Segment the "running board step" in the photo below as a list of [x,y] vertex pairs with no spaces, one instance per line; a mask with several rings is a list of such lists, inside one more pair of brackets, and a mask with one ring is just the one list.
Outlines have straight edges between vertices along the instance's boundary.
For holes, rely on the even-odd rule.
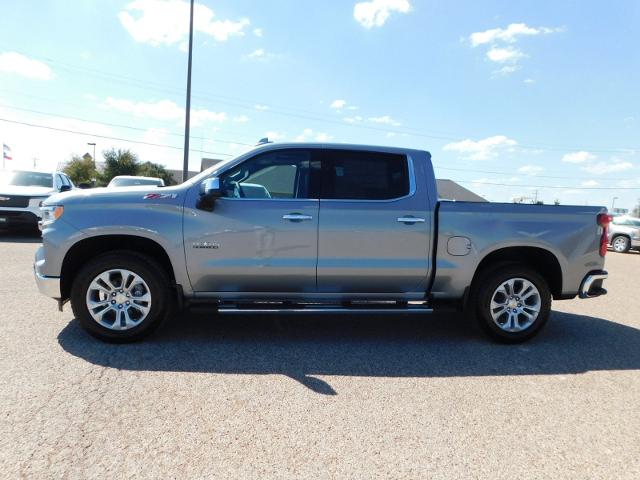
[[217,311],[221,314],[237,315],[240,314],[275,314],[284,315],[289,314],[293,315],[302,314],[329,314],[374,315],[405,314],[419,314],[430,313],[433,311],[429,306],[421,302],[411,303],[400,306],[393,304],[389,305],[369,304],[365,304],[361,303],[349,305],[297,304],[289,305],[275,304],[271,305],[259,304],[247,304],[243,305],[229,304],[223,304],[218,307]]

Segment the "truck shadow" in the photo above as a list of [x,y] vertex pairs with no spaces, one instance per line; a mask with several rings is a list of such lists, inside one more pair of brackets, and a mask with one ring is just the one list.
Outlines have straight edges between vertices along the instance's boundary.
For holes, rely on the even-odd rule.
[[329,395],[337,394],[329,384],[316,376],[433,377],[533,375],[546,374],[574,374],[595,371],[640,369],[640,330],[603,319],[554,311],[547,327],[538,337],[523,345],[503,345],[491,343],[474,331],[465,319],[452,315],[440,315],[424,318],[409,317],[385,318],[337,317],[333,318],[295,317],[278,318],[274,316],[210,318],[185,315],[166,324],[162,330],[142,343],[123,345],[104,344],[86,334],[75,319],[61,331],[58,338],[60,345],[69,353],[97,365],[125,370],[246,374],[281,374],[296,380],[317,393]]

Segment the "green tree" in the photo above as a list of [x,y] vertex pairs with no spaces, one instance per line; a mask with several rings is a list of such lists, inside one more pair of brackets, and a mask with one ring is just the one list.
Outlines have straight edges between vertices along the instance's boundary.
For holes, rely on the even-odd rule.
[[167,171],[165,167],[159,164],[147,161],[139,165],[137,175],[151,177],[155,177],[163,179],[166,186],[175,184],[174,180],[171,174]]
[[111,149],[110,150],[104,151],[103,154],[105,161],[105,166],[100,178],[100,183],[105,186],[113,177],[121,175],[137,175],[139,166],[137,155],[129,150]]
[[81,157],[74,155],[66,165],[63,170],[71,179],[76,185],[82,183],[91,183],[98,176],[94,160],[89,154]]

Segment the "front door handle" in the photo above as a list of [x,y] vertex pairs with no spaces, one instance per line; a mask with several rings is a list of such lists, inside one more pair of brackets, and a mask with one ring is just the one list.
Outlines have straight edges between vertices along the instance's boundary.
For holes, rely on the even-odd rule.
[[426,222],[424,218],[415,217],[411,216],[405,216],[401,217],[398,217],[396,221],[407,224],[422,223]]
[[297,213],[292,213],[290,214],[286,214],[281,217],[284,218],[282,219],[291,221],[296,222],[307,220],[311,220],[313,217],[310,215],[301,214]]

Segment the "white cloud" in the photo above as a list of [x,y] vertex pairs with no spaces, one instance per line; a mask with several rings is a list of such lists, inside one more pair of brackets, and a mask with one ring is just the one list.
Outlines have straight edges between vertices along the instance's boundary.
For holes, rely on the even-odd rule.
[[523,83],[528,84],[534,84],[535,82],[535,80],[530,78],[526,78],[528,79],[523,80]]
[[269,109],[270,108],[266,105],[265,105],[258,104],[254,105],[254,108],[259,111],[265,111]]
[[295,141],[304,142],[314,140],[320,142],[325,142],[331,140],[333,137],[324,132],[315,132],[310,128],[305,128],[300,135],[296,136]]
[[247,56],[250,58],[255,58],[264,57],[265,55],[265,50],[261,48],[255,50]]
[[501,63],[515,63],[519,60],[525,56],[521,51],[512,47],[508,47],[504,48],[492,47],[486,54],[488,59],[494,62]]
[[539,27],[530,27],[523,23],[514,23],[505,28],[495,28],[480,32],[474,32],[469,37],[469,41],[472,47],[476,47],[485,44],[488,48],[486,55],[489,61],[507,65],[493,72],[493,77],[503,76],[511,74],[520,69],[519,61],[528,56],[523,51],[513,46],[517,41],[519,37],[526,36],[532,36],[551,33],[563,30],[559,28]]
[[281,140],[285,138],[285,134],[277,131],[269,131],[265,132],[264,137],[267,137],[270,141],[274,141]]
[[634,168],[634,166],[631,162],[625,161],[618,159],[613,159],[608,162],[603,162],[593,163],[582,168],[589,173],[596,175],[625,171]]
[[233,122],[238,123],[246,123],[250,120],[249,119],[246,115],[241,115],[233,117]]
[[347,123],[351,124],[360,123],[363,119],[363,117],[359,116],[355,116],[351,117],[346,117],[342,119]]
[[[188,38],[189,28],[189,2],[181,0],[134,0],[125,7],[118,15],[121,24],[136,41],[150,44],[155,46],[162,45],[173,45],[178,44],[183,49]],[[196,3],[194,9],[194,32],[202,33],[211,37],[218,42],[225,42],[232,36],[244,36],[244,28],[251,22],[247,19],[243,18],[236,21],[215,19],[215,14],[211,9],[200,3]]]
[[[106,108],[120,111],[128,113],[138,117],[151,118],[156,120],[169,121],[182,121],[185,116],[185,109],[170,100],[162,100],[154,102],[138,102],[126,99],[119,99],[108,96],[103,105]],[[194,126],[199,126],[207,122],[224,122],[227,117],[225,112],[214,112],[204,109],[191,109],[191,121]]]
[[44,80],[48,80],[53,77],[53,73],[50,67],[46,63],[31,59],[25,56],[15,52],[7,52],[0,54],[0,72],[13,73],[27,78]]
[[501,135],[484,138],[483,140],[475,141],[468,139],[458,142],[450,143],[444,146],[443,150],[457,152],[463,154],[467,158],[473,160],[486,160],[497,156],[501,151],[508,150],[517,145],[516,141],[505,136]]
[[259,37],[263,37],[263,29],[261,28],[256,28],[252,30],[254,31],[253,32],[254,36]]
[[355,4],[353,13],[354,19],[364,27],[368,29],[375,27],[382,27],[392,12],[407,13],[411,10],[411,6],[408,0],[370,0],[372,1],[359,2]]
[[338,99],[336,100],[335,100],[331,103],[330,108],[335,109],[340,109],[344,108],[347,102],[343,99]]
[[589,152],[585,151],[576,151],[578,152],[573,152],[566,154],[562,157],[562,162],[573,163],[583,163],[595,160],[597,157],[593,154]]
[[480,32],[474,32],[469,37],[472,47],[487,44],[492,44],[500,41],[508,43],[515,43],[520,36],[532,36],[551,33],[563,30],[559,28],[537,27],[530,27],[523,23],[514,23],[509,25],[505,29],[499,28],[495,28]]
[[536,175],[544,171],[544,168],[540,166],[536,165],[524,165],[518,169],[518,172],[531,175]]
[[581,186],[584,187],[594,187],[599,185],[599,182],[598,182],[594,180],[589,180],[581,183]]
[[369,117],[368,120],[373,123],[380,124],[395,126],[396,127],[401,126],[401,123],[387,115],[382,116],[374,117]]

